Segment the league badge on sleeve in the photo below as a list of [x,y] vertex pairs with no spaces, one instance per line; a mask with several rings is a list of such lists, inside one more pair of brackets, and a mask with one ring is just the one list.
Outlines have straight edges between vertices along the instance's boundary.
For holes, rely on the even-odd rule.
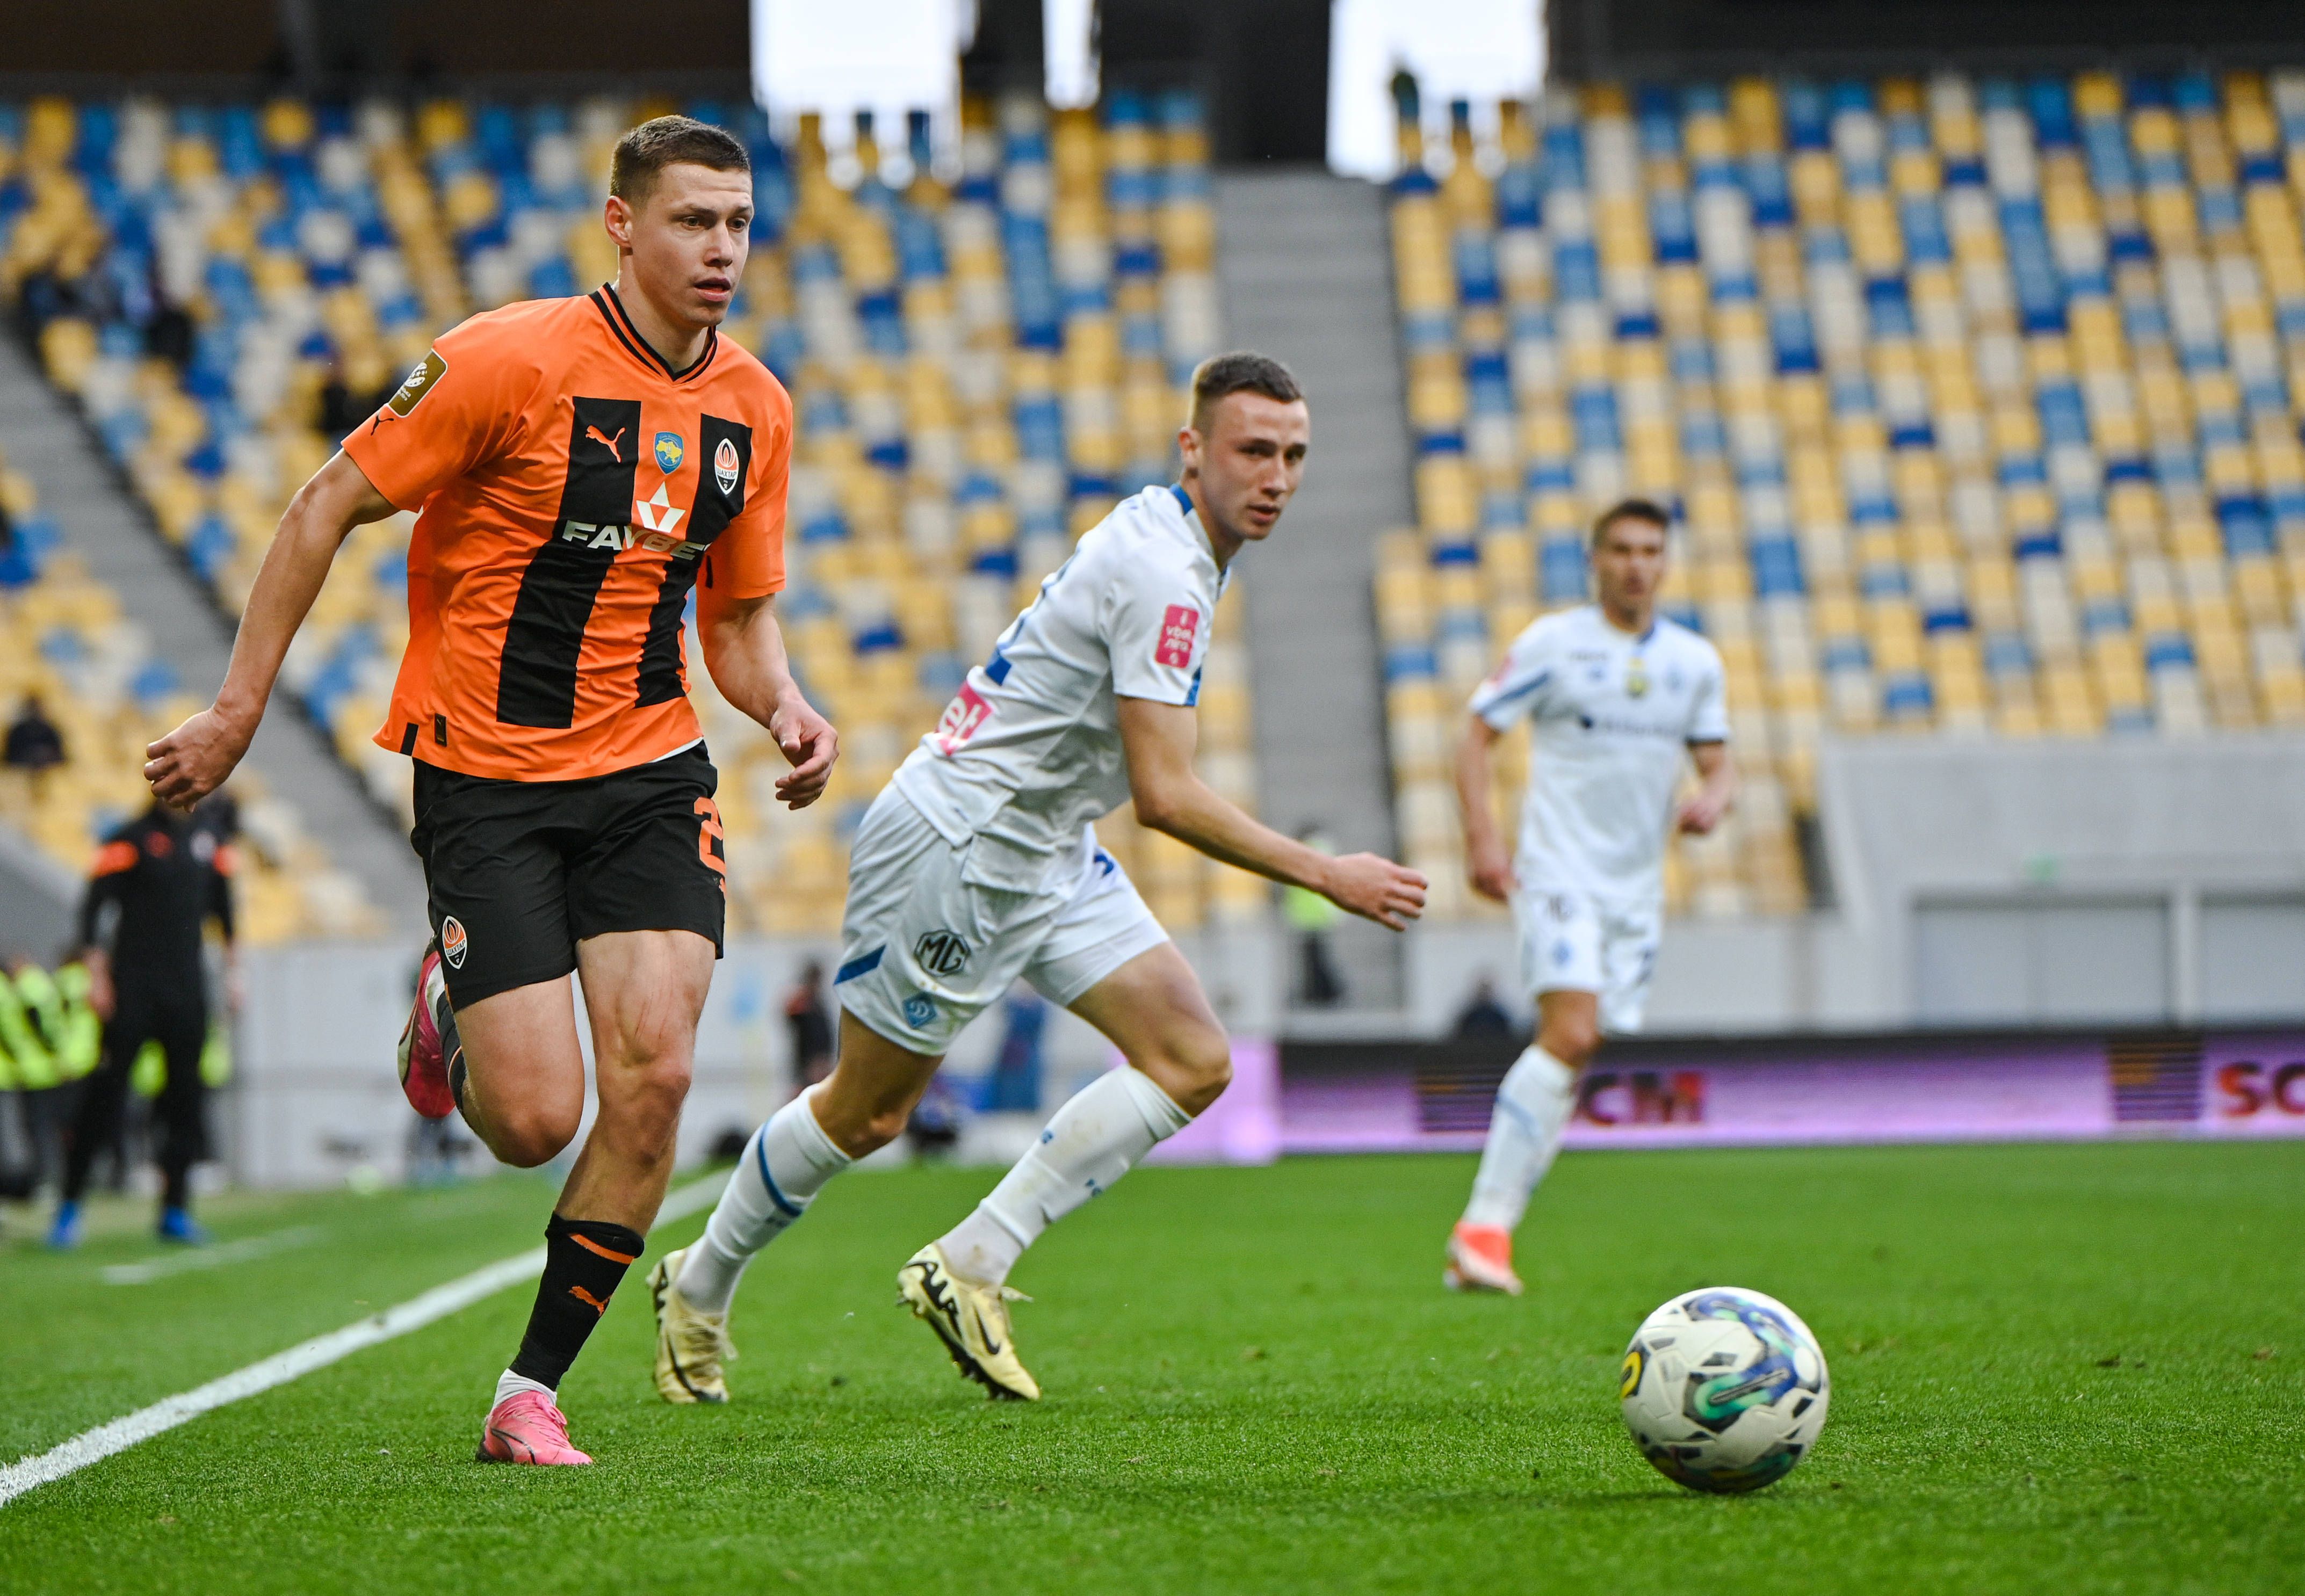
[[678,433],[671,431],[659,431],[654,438],[654,454],[656,462],[661,471],[668,476],[677,471],[685,458],[685,442]]
[[1201,616],[1198,609],[1187,605],[1171,605],[1167,607],[1154,656],[1155,663],[1161,666],[1182,668],[1190,666]]
[[422,398],[438,384],[438,378],[447,371],[447,361],[436,350],[430,350],[410,372],[385,405],[394,415],[405,419]]

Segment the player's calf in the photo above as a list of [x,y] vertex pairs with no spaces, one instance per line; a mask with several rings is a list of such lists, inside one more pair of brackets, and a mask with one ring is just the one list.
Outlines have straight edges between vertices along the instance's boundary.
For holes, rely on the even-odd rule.
[[1233,1074],[1229,1040],[1220,1025],[1186,1024],[1129,1056],[1130,1063],[1152,1080],[1189,1116],[1196,1117],[1212,1105],[1230,1083]]
[[1542,1049],[1574,1072],[1581,1072],[1591,1061],[1602,1044],[1601,1030],[1588,994],[1546,993],[1544,998],[1584,998],[1588,1000],[1580,1013],[1547,1003],[1535,1041]]
[[583,1062],[576,1033],[570,986],[565,976],[499,991],[474,1000],[453,1013],[455,1066],[450,1071],[457,1108],[466,1123],[499,1161],[518,1167],[535,1167],[557,1156],[575,1138],[584,1107]]

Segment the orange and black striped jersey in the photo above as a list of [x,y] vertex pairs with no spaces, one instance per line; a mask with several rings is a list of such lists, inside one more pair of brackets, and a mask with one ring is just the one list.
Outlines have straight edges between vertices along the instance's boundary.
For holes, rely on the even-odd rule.
[[688,701],[684,612],[693,586],[702,605],[770,595],[784,585],[783,531],[793,428],[791,401],[777,379],[748,352],[712,333],[693,366],[674,372],[639,335],[611,286],[579,298],[524,302],[475,317],[443,336],[378,414],[344,440],[344,448],[386,500],[419,513],[408,555],[410,635],[379,744],[467,775],[524,781],[586,778],[646,763],[696,740],[701,730]]

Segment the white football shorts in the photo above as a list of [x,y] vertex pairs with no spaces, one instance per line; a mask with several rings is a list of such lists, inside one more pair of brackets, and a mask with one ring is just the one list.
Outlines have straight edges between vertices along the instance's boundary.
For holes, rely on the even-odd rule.
[[999,845],[982,837],[956,847],[892,785],[875,799],[854,840],[836,990],[843,1007],[876,1033],[915,1053],[942,1056],[960,1030],[1023,977],[1052,1003],[1067,1007],[1121,964],[1169,939],[1122,868],[1085,830],[1077,854],[1061,858],[1027,891],[993,884],[1015,879],[1015,858],[991,858]]
[[1600,1024],[1605,1033],[1629,1033],[1640,1030],[1648,986],[1661,939],[1662,909],[1654,904],[1605,904],[1580,893],[1523,887],[1513,898],[1525,988],[1534,996],[1554,990],[1590,991],[1598,995]]

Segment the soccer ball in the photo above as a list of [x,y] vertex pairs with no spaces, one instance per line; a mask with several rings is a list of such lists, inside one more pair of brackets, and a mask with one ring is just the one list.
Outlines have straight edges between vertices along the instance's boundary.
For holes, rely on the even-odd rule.
[[1826,1418],[1830,1383],[1825,1361],[1814,1336],[1792,1311],[1765,1295],[1734,1287],[1710,1287],[1680,1295],[1655,1310],[1637,1329],[1624,1355],[1620,1390],[1622,1417],[1635,1443],[1659,1471],[1683,1486],[1710,1493],[1744,1492],[1769,1485],[1790,1473],[1813,1445]]

